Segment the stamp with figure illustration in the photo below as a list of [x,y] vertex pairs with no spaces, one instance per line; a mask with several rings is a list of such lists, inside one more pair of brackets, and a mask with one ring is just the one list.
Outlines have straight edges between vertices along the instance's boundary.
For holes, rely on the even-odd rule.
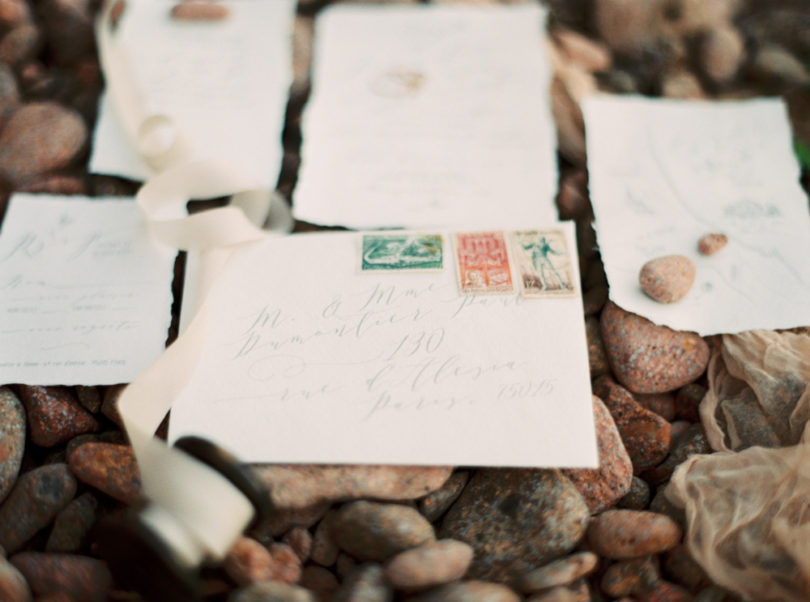
[[434,234],[397,232],[381,234],[362,234],[361,271],[441,271],[443,267],[443,238],[441,234]]
[[573,271],[564,233],[559,230],[528,230],[511,232],[512,253],[520,283],[522,297],[570,296],[575,294]]

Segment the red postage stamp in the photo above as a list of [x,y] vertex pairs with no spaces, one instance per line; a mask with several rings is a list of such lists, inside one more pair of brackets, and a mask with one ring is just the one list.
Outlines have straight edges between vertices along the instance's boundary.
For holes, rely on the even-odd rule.
[[509,294],[515,291],[511,273],[508,250],[504,233],[499,231],[490,232],[458,233],[454,235],[459,290],[463,294]]
[[559,230],[540,231],[536,230],[511,232],[513,255],[517,273],[520,279],[521,295],[525,297],[570,296],[576,294],[570,257],[563,232]]

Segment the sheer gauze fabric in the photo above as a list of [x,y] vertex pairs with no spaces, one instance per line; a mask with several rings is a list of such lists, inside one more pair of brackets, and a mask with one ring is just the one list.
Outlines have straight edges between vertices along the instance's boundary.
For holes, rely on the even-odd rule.
[[810,336],[790,332],[752,331],[736,335],[724,335],[718,338],[709,367],[709,390],[701,405],[701,417],[710,444],[718,453],[691,457],[677,469],[667,490],[668,498],[685,509],[687,519],[686,542],[694,558],[716,582],[750,600],[767,601],[807,601],[810,597],[810,431],[808,426],[810,399]]

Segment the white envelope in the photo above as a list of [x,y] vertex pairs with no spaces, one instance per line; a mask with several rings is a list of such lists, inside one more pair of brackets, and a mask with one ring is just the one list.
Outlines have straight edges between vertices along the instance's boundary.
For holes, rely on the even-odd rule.
[[[442,267],[413,255],[407,269],[388,269],[378,251],[362,248],[364,233],[314,233],[271,239],[240,252],[228,266],[208,297],[210,321],[200,362],[188,386],[171,409],[170,439],[194,433],[221,443],[249,462],[356,463],[507,466],[597,466],[587,351],[572,223],[553,224],[567,244],[574,295],[531,297],[517,293],[460,295],[453,237],[445,231],[430,239],[433,256],[441,239]],[[521,259],[510,250],[513,281],[518,282]],[[402,231],[381,236],[403,236]]]

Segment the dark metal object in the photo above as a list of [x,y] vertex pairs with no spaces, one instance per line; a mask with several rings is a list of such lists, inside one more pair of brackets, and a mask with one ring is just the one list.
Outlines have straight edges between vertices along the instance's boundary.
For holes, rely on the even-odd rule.
[[183,564],[169,545],[141,521],[139,512],[129,510],[122,514],[104,519],[99,525],[96,532],[96,542],[113,575],[115,581],[119,586],[136,591],[149,600],[159,601],[196,601],[200,599],[200,585],[198,571]]
[[253,527],[268,520],[273,510],[269,496],[263,484],[230,453],[208,440],[195,436],[180,437],[173,446],[182,450],[204,464],[215,470],[232,483],[252,504],[254,508],[254,518],[250,526]]
[[[201,599],[200,567],[188,567],[180,558],[170,544],[142,520],[142,514],[149,505],[147,501],[116,515],[103,519],[96,530],[95,540],[102,556],[107,562],[117,584],[121,586],[138,592],[151,602],[193,602]],[[234,456],[213,443],[200,437],[188,436],[180,439],[175,443],[176,447],[218,472],[245,495],[254,506],[254,517],[251,525],[256,525],[268,519],[272,511],[270,500],[265,489],[249,470],[242,466]]]

